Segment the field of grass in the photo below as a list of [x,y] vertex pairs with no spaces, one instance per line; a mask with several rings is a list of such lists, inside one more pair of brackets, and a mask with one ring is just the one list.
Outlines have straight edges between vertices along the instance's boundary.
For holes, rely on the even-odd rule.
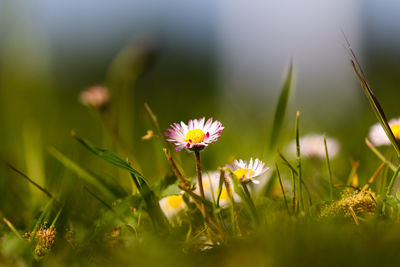
[[[1,82],[1,118],[0,215],[0,264],[6,266],[79,266],[83,265],[182,266],[390,266],[398,263],[397,253],[400,247],[400,201],[398,177],[400,167],[400,123],[386,117],[383,106],[375,96],[357,59],[349,47],[352,65],[370,106],[367,116],[356,123],[364,130],[348,133],[345,128],[337,130],[338,137],[322,134],[309,135],[303,134],[301,109],[292,115],[293,73],[289,65],[274,111],[265,118],[260,114],[252,116],[251,104],[232,108],[243,112],[235,116],[232,112],[220,111],[208,97],[203,103],[190,93],[194,103],[186,103],[178,108],[180,100],[166,102],[149,100],[138,105],[133,91],[150,60],[149,53],[138,52],[128,69],[122,55],[112,63],[104,87],[95,87],[97,96],[79,95],[54,90],[44,74],[35,79],[16,77],[12,64],[6,65]],[[183,137],[183,142],[194,146],[177,151],[174,142],[169,142],[165,132],[174,124],[204,117],[215,117],[225,130],[206,147],[197,145],[207,139],[196,131]],[[255,170],[255,164],[237,169],[227,166],[242,158],[247,160],[259,158],[269,170]],[[365,132],[373,118],[378,125],[383,146]],[[9,90],[5,88],[23,88],[28,85],[35,91]],[[188,111],[181,115],[182,106]]]

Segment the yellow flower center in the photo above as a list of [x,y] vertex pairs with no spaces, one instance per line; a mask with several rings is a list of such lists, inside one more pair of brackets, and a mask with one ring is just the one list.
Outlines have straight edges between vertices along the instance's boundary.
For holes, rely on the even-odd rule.
[[395,137],[398,139],[400,138],[400,124],[394,124],[396,125],[391,125],[390,127]]
[[234,175],[239,179],[243,177],[246,178],[248,178],[247,175],[248,172],[250,177],[251,176],[253,172],[252,169],[244,168],[242,169],[238,169],[233,172]]
[[183,201],[182,195],[172,195],[168,197],[168,207],[171,209],[177,209],[182,205]]
[[189,130],[186,135],[185,142],[189,142],[190,139],[191,141],[191,142],[195,144],[200,143],[204,141],[205,136],[204,132],[200,129],[191,129],[193,130]]

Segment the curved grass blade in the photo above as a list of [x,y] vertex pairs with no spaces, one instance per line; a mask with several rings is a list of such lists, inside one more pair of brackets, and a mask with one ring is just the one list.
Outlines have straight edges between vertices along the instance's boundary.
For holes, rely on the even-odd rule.
[[385,114],[382,107],[373,92],[368,82],[365,74],[356,56],[349,43],[346,38],[348,47],[347,48],[351,57],[350,61],[353,68],[356,74],[367,97],[371,107],[390,141],[392,145],[396,151],[398,156],[400,157],[400,144],[396,139],[390,127]]
[[51,147],[48,149],[51,155],[55,158],[63,165],[68,169],[72,171],[79,177],[94,186],[103,194],[107,197],[113,199],[116,197],[113,192],[109,190],[106,186],[95,177],[81,167],[76,163],[63,154],[59,151],[53,147]]
[[126,170],[133,174],[137,177],[143,180],[145,180],[144,176],[136,170],[132,168],[130,164],[126,161],[120,158],[119,156],[112,152],[107,150],[98,148],[94,146],[91,142],[83,138],[81,138],[73,134],[73,137],[90,151],[108,162],[118,167]]
[[278,139],[283,123],[286,112],[287,106],[292,85],[293,63],[291,60],[285,80],[283,86],[282,86],[280,95],[276,108],[273,121],[272,132],[269,144],[269,152],[273,151],[276,146]]
[[153,222],[153,225],[158,229],[167,229],[168,225],[168,221],[161,210],[158,200],[154,192],[148,185],[143,175],[131,167],[129,163],[125,161],[113,152],[95,147],[91,142],[85,139],[73,135],[74,138],[90,151],[104,160],[120,168],[128,171],[131,175],[132,179],[135,183],[137,187],[147,206],[148,212]]

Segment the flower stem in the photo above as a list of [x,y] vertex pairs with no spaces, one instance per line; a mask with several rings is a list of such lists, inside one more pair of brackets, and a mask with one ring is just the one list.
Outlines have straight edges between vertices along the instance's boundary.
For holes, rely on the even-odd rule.
[[202,180],[202,175],[200,161],[200,151],[195,151],[195,157],[197,174],[199,190],[200,190],[200,195],[203,200],[202,205],[203,210],[205,218],[206,221],[207,219],[207,213],[205,203],[205,198],[203,185]]
[[326,159],[327,165],[329,177],[330,189],[330,200],[333,201],[334,195],[334,189],[332,175],[332,171],[331,169],[329,157],[327,144],[326,137],[324,134],[323,139],[324,144]]
[[302,182],[303,184],[302,175],[302,170],[301,159],[299,135],[299,125],[300,113],[298,110],[296,113],[296,151],[297,167],[299,182],[299,200],[302,211],[304,211],[303,193],[302,188]]
[[255,205],[252,199],[246,183],[245,182],[241,182],[243,189],[248,200],[248,202],[252,211],[256,222],[259,223],[259,218],[256,209]]

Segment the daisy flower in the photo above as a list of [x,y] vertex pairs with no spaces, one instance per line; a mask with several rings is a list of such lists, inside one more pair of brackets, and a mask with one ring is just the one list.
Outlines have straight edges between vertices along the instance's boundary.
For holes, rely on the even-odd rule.
[[[210,201],[216,202],[218,197],[218,190],[220,177],[220,173],[218,171],[214,171],[214,172],[205,173],[203,177],[203,185],[205,197],[207,199]],[[225,186],[225,184],[223,184],[220,196],[219,203],[221,207],[227,207],[231,202],[228,191],[227,190]],[[232,195],[233,193],[233,197],[236,202],[241,200],[238,196],[234,191],[232,186],[229,182],[231,182],[228,180],[229,188]],[[199,194],[199,187],[196,187],[195,193]]]
[[80,101],[83,105],[95,108],[99,108],[101,109],[106,107],[108,103],[110,98],[108,88],[100,85],[96,85],[86,89],[80,93],[79,97]]
[[248,161],[243,161],[242,159],[238,160],[235,160],[232,165],[227,165],[231,170],[236,178],[237,178],[241,181],[245,182],[250,181],[256,184],[257,184],[261,183],[259,181],[254,179],[254,178],[259,176],[266,172],[269,168],[270,167],[264,167],[265,163],[260,160],[257,157],[253,162],[253,158],[251,158],[249,163],[246,162]]
[[181,194],[177,194],[179,195],[171,195],[163,198],[159,200],[160,207],[169,220],[173,219],[173,218],[186,208],[186,205]]
[[224,129],[223,125],[218,121],[213,121],[212,117],[205,122],[205,117],[198,119],[190,120],[187,126],[184,122],[179,123],[181,124],[175,123],[169,127],[165,135],[169,137],[168,141],[173,142],[176,146],[176,150],[179,151],[185,148],[194,151],[199,151],[203,149],[213,142],[217,141]]
[[[391,143],[380,123],[378,123],[373,125],[370,129],[369,134],[369,138],[373,144],[377,146],[386,145],[390,145]],[[400,140],[400,118],[395,118],[397,119],[391,119],[388,123],[394,135],[397,140]]]
[[[315,158],[325,158],[326,156],[325,148],[322,134],[310,134],[300,138],[300,147],[301,155],[306,157]],[[340,148],[340,143],[335,139],[326,137],[326,140],[329,157],[330,159],[334,158],[338,155]],[[293,140],[287,147],[287,152],[294,156],[296,155],[296,140]]]

